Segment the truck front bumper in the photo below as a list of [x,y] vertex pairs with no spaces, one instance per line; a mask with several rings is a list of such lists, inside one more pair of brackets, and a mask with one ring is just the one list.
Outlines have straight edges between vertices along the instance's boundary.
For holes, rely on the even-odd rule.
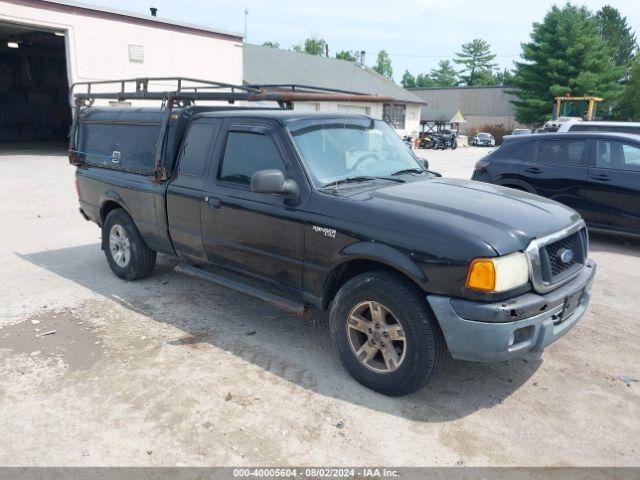
[[529,352],[540,351],[568,332],[579,320],[585,312],[590,299],[591,287],[596,268],[595,263],[589,260],[579,274],[568,283],[546,294],[527,293],[509,300],[493,303],[479,302],[428,294],[427,299],[439,323],[452,357],[461,360],[481,362],[497,362],[519,357]]

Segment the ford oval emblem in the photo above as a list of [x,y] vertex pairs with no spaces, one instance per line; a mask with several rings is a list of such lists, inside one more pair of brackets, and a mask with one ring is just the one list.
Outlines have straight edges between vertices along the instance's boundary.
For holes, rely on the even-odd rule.
[[557,255],[561,262],[565,263],[563,264],[568,264],[572,261],[574,257],[574,253],[571,249],[564,248],[559,251]]

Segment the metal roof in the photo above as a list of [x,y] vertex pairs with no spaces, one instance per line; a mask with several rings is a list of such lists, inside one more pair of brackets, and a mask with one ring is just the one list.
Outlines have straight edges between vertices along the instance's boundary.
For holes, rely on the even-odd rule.
[[433,110],[428,107],[424,108],[423,106],[421,113],[421,122],[435,122],[454,123],[454,120],[457,120],[457,123],[467,123],[463,116],[460,110]]
[[425,104],[422,99],[369,68],[355,62],[300,53],[248,44],[244,44],[244,69],[243,78],[246,85],[281,86],[299,86],[303,88],[314,88],[345,92],[394,97],[397,102]]
[[25,2],[28,6],[39,8],[49,8],[59,6],[72,10],[76,10],[99,13],[111,17],[123,17],[152,25],[155,24],[159,27],[174,27],[185,30],[190,30],[224,36],[233,37],[239,40],[243,39],[243,34],[236,32],[219,29],[201,25],[175,21],[161,17],[120,10],[78,2],[65,0],[29,0]]
[[432,117],[437,113],[455,114],[458,109],[465,116],[479,115],[484,116],[514,116],[514,110],[511,102],[516,99],[512,92],[515,87],[501,86],[485,86],[475,87],[443,87],[419,89],[414,89],[410,91],[424,100],[428,106],[422,108],[421,121],[435,121]]

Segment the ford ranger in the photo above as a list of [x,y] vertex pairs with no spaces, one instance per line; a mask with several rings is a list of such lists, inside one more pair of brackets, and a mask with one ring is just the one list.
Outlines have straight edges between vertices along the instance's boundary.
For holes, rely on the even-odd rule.
[[137,280],[153,273],[157,252],[179,257],[178,271],[254,296],[298,315],[310,307],[329,311],[330,333],[344,368],[363,385],[388,395],[405,395],[420,388],[434,375],[445,353],[466,361],[491,362],[506,360],[542,350],[570,330],[586,312],[596,265],[588,257],[588,237],[584,222],[573,209],[536,195],[484,183],[443,178],[427,169],[386,122],[359,115],[302,113],[289,109],[249,109],[245,107],[203,107],[171,98],[162,108],[88,106],[87,97],[78,96],[69,157],[75,166],[80,208],[83,217],[98,224],[102,231],[102,248],[113,273],[125,280]]

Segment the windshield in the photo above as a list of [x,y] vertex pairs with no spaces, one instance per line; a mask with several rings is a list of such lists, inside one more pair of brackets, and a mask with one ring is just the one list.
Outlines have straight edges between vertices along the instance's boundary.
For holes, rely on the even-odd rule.
[[385,177],[404,170],[421,170],[421,166],[408,147],[396,133],[383,121],[361,118],[348,117],[328,119],[305,119],[290,121],[287,127],[317,188],[352,177]]
[[479,133],[478,136],[480,138],[490,138],[491,136],[490,134],[486,133]]

